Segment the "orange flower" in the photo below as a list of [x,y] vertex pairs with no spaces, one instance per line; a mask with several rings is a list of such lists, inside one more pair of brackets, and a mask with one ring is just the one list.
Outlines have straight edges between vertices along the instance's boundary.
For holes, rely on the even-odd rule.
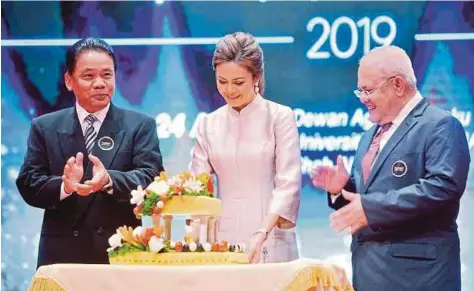
[[187,171],[185,171],[186,172],[182,172],[180,175],[179,173],[179,178],[184,181],[185,181],[191,178],[192,176],[191,172]]
[[152,228],[146,228],[146,230],[143,235],[142,233],[141,240],[141,242],[145,245],[147,245],[151,237],[154,233],[154,229]]
[[160,174],[160,179],[164,181],[167,181],[168,179],[167,175],[165,171],[161,171]]
[[205,185],[205,183],[206,185],[209,179],[210,178],[208,174],[204,172],[205,173],[202,173],[195,178],[200,181],[201,181],[201,183]]
[[175,248],[176,252],[182,252],[183,250],[183,246],[182,242],[179,241],[175,243]]
[[172,186],[172,192],[177,195],[181,196],[184,191],[184,188],[182,186],[178,186],[174,185],[176,186]]
[[219,251],[221,252],[225,252],[229,251],[229,247],[228,242],[224,240],[225,241],[222,241],[219,245]]
[[153,228],[153,234],[157,237],[161,237],[164,231],[164,227],[160,226],[158,227]]
[[153,209],[153,214],[157,215],[161,213],[162,209],[158,207],[155,206]]
[[136,206],[133,211],[136,217],[137,215],[137,217],[141,214],[143,207],[140,203],[140,205]]
[[212,249],[210,249],[214,252],[219,252],[220,246],[219,247],[219,242],[215,241],[217,242],[214,242],[212,245]]

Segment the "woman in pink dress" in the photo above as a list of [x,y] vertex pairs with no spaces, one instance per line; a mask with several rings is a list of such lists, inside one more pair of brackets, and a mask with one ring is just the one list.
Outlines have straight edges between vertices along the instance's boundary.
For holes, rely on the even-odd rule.
[[260,94],[264,88],[264,74],[263,53],[258,43],[250,34],[238,32],[223,37],[218,43],[214,53],[213,66],[216,72],[217,89],[227,104],[201,119],[198,127],[191,168],[194,173],[208,172],[217,175],[218,195],[223,204],[223,214],[218,218],[217,231],[217,240],[226,240],[232,243],[247,242],[250,262],[283,262],[298,259],[298,254],[295,228],[300,201],[301,175],[299,137],[294,114],[291,108],[265,99]]

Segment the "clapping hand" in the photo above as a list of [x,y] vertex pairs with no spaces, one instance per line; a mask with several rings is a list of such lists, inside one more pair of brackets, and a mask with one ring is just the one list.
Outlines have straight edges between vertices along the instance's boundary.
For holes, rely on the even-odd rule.
[[87,196],[91,193],[102,190],[104,186],[108,184],[110,180],[109,174],[108,173],[100,159],[90,153],[89,159],[93,164],[93,177],[82,185],[81,181],[84,175],[83,162],[83,155],[80,151],[75,157],[71,157],[67,162],[64,168],[62,179],[64,185],[64,189],[67,194],[74,192],[81,196]]
[[65,192],[69,194],[75,191],[78,195],[85,196],[90,194],[91,187],[84,185],[80,183],[82,179],[84,174],[83,163],[83,154],[80,152],[74,157],[69,158],[65,166],[63,171],[62,180],[64,184],[64,188]]
[[100,159],[95,156],[91,154],[89,155],[89,159],[93,164],[93,176],[91,180],[85,181],[85,185],[90,186],[93,193],[94,192],[99,191],[103,189],[105,185],[109,183],[110,179],[109,175],[103,164],[100,160]]
[[311,178],[314,186],[321,188],[333,194],[339,193],[347,183],[349,179],[349,175],[343,163],[342,156],[339,155],[337,158],[337,164],[335,167],[327,166],[322,166],[316,167],[311,175]]
[[332,228],[337,232],[342,232],[348,230],[352,235],[362,228],[368,225],[367,218],[362,206],[361,198],[360,194],[349,192],[342,189],[342,195],[349,203],[340,209],[330,215],[330,223]]

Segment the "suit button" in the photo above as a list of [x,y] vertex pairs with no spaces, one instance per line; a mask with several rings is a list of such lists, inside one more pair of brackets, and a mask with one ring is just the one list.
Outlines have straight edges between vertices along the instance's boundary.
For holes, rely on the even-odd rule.
[[98,235],[99,234],[103,232],[103,228],[101,227],[100,226],[97,230]]
[[74,236],[77,237],[79,236],[79,232],[76,230],[74,230],[73,233]]

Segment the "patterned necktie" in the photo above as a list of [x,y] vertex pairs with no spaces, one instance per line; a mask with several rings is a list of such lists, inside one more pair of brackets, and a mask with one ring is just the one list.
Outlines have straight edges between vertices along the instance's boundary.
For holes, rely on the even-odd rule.
[[97,136],[97,133],[94,128],[93,124],[97,121],[98,121],[97,117],[91,114],[89,114],[85,119],[86,123],[87,121],[87,126],[85,134],[85,143],[88,154],[92,153],[91,152]]
[[370,146],[368,150],[364,156],[362,160],[362,171],[363,175],[364,183],[366,183],[368,178],[371,171],[372,165],[376,156],[378,153],[380,148],[380,144],[383,133],[384,133],[389,130],[392,124],[391,122],[386,124],[382,125],[374,137]]

